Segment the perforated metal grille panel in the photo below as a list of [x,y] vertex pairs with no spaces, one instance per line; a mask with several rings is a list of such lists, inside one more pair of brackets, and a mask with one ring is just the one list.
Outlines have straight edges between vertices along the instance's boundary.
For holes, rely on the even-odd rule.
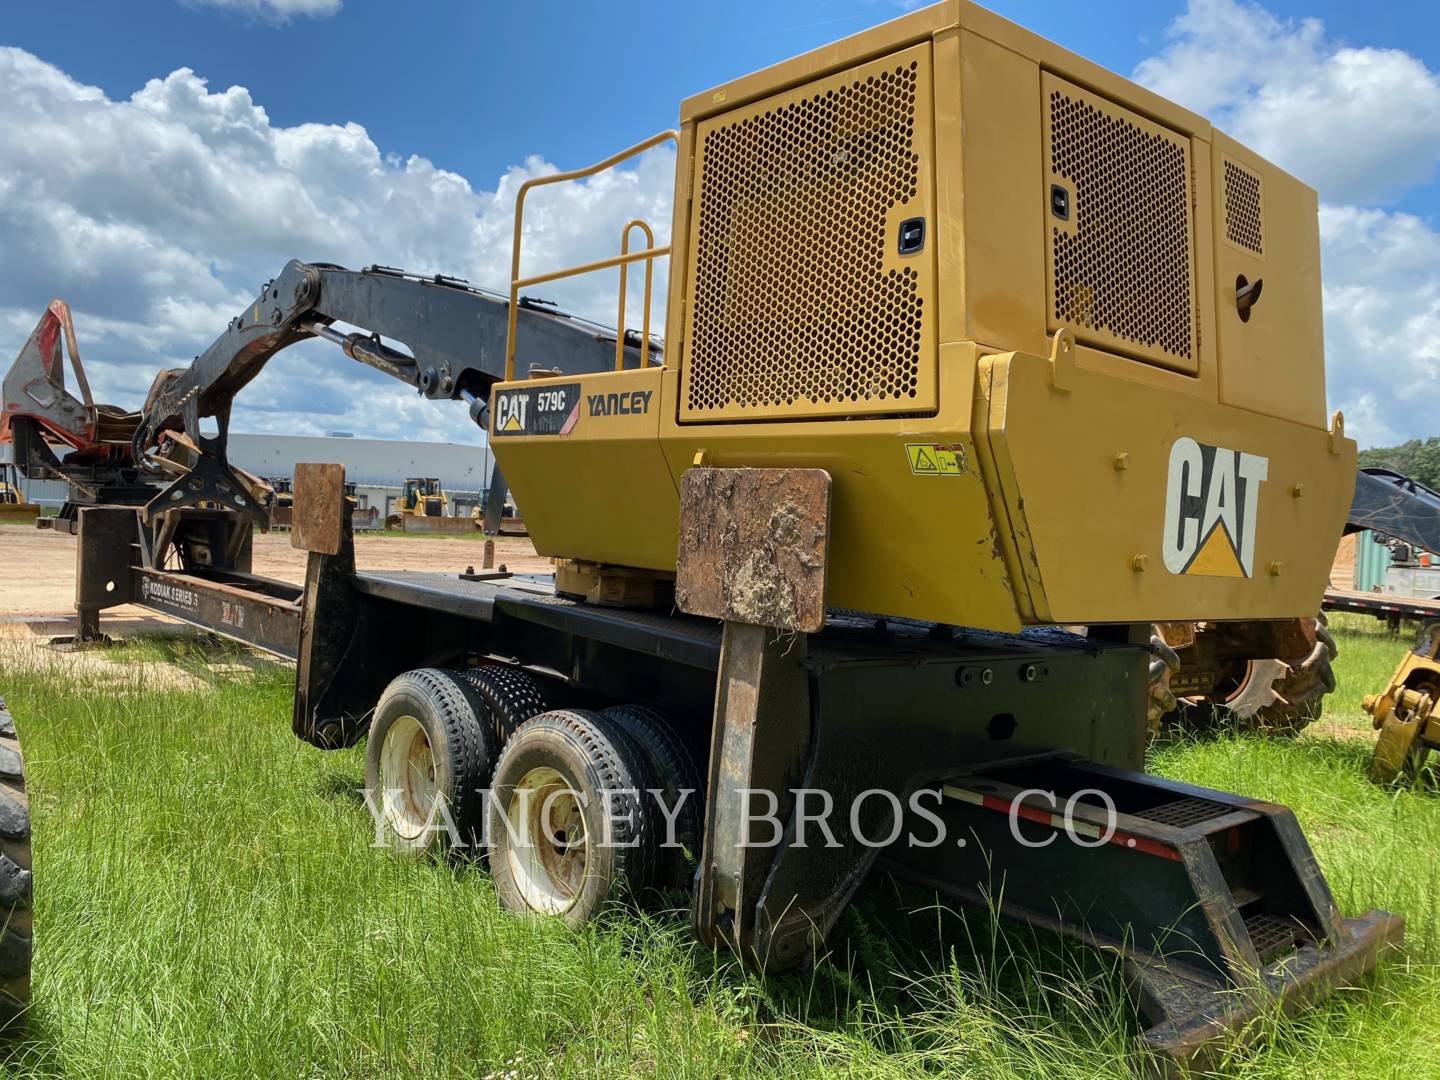
[[1045,75],[1046,156],[1053,183],[1068,191],[1069,217],[1057,214],[1047,193],[1050,329],[1069,326],[1080,341],[1184,371],[1196,370],[1198,320],[1194,288],[1192,172],[1188,139],[1064,80]]
[[1261,178],[1228,158],[1223,159],[1224,213],[1226,240],[1258,255],[1264,255]]
[[841,416],[923,411],[935,408],[931,237],[917,254],[899,255],[899,223],[921,216],[931,230],[929,47],[918,47],[702,122],[698,133],[686,342],[682,370],[681,420]]

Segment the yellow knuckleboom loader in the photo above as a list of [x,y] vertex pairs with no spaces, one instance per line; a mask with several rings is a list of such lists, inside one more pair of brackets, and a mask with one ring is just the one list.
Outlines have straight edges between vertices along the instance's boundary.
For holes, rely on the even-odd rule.
[[[1341,415],[1326,413],[1315,192],[1195,114],[963,0],[950,0],[684,100],[677,126],[588,168],[528,180],[517,193],[509,300],[440,276],[292,262],[188,370],[163,374],[134,425],[133,460],[147,465],[166,434],[217,419],[190,472],[148,498],[138,516],[158,539],[138,548],[141,603],[195,600],[180,617],[273,641],[297,660],[294,733],[324,750],[367,742],[367,785],[402,792],[380,812],[386,841],[409,854],[489,836],[489,865],[502,906],[578,924],[650,885],[688,889],[696,934],[769,972],[812,962],[866,873],[875,867],[1123,955],[1151,1051],[1167,1061],[1202,1060],[1262,1014],[1295,1007],[1367,971],[1403,936],[1403,919],[1383,911],[1343,916],[1292,812],[1281,806],[1144,774],[1149,717],[1180,699],[1254,711],[1308,704],[1327,683],[1329,640],[1317,618],[1335,544],[1366,492]],[[243,537],[171,569],[158,560],[204,525],[238,530],[257,516],[224,457],[230,399],[273,353],[311,335],[437,399],[466,401],[555,576],[357,570],[340,467],[298,467],[294,543],[310,552],[303,591],[250,575]],[[522,268],[525,198],[539,186],[583,178],[666,143],[677,161],[669,243],[639,220],[624,226],[618,255],[575,268]],[[613,331],[564,316],[522,291],[570,275],[644,266],[643,328],[627,330],[624,272]],[[135,511],[82,509],[99,568],[111,542],[135,549]],[[653,267],[670,260],[664,342],[651,337]],[[98,573],[78,576],[80,613],[128,599],[94,587]],[[406,484],[407,520],[425,521],[439,484]],[[428,829],[440,798],[454,834]],[[223,521],[198,520],[200,499],[222,506]],[[490,484],[496,520],[505,486]]]
[[[1271,726],[1298,728],[1330,687],[1333,644],[1316,614],[1356,484],[1356,446],[1325,405],[1316,193],[1204,119],[968,3],[951,1],[683,101],[679,127],[629,151],[673,140],[678,163],[670,242],[572,272],[670,257],[665,363],[568,376],[518,377],[513,360],[489,397],[489,438],[539,552],[558,559],[557,592],[588,603],[675,608],[722,624],[706,825],[693,906],[700,935],[779,965],[804,952],[834,908],[813,855],[757,873],[728,783],[751,789],[793,750],[790,711],[816,710],[804,786],[846,774],[949,773],[946,812],[984,838],[982,859],[890,851],[886,861],[961,895],[984,894],[983,875],[1008,874],[1005,902],[1061,925],[1083,909],[1091,940],[1146,937],[1140,921],[1114,922],[1119,896],[1100,900],[1093,874],[1115,872],[1152,900],[1166,890],[1138,855],[1130,868],[1005,854],[987,810],[1053,821],[1025,792],[1087,783],[1046,757],[1063,745],[1098,760],[1119,729],[1084,695],[1051,699],[1064,735],[998,705],[969,714],[991,742],[965,747],[919,718],[934,700],[879,672],[827,694],[834,656],[821,644],[856,612],[928,626],[931,637],[1083,631],[1082,642],[1126,643],[1160,665],[1109,685],[1110,702],[1127,701],[1139,741],[1150,717],[1181,702],[1225,705]],[[1401,925],[1383,912],[1299,930],[1312,916],[1276,903],[1288,886],[1248,881],[1226,854],[1190,896],[1225,897],[1208,949],[1227,951],[1283,998],[1273,965],[1304,941],[1332,943],[1325,969],[1367,965]],[[1172,850],[1137,823],[1161,819],[1252,866],[1275,866],[1302,891],[1319,875],[1309,851],[1280,838],[1263,858],[1226,815],[1261,812],[1212,792],[1156,791],[1149,777],[1120,811],[1130,851]],[[1184,1001],[1195,971],[1138,964],[1141,1006],[1166,1017],[1146,1038],[1178,1057],[1215,1034]],[[959,688],[1041,684],[1059,661],[953,673]],[[532,181],[518,194],[512,292],[565,272],[520,269],[525,194],[564,175]],[[542,910],[548,901],[506,874],[497,869],[502,903]],[[511,742],[496,783],[515,780]],[[867,723],[843,719],[870,700]],[[1029,762],[984,769],[977,758]],[[1300,835],[1273,818],[1274,838]],[[808,682],[785,673],[809,663]]]

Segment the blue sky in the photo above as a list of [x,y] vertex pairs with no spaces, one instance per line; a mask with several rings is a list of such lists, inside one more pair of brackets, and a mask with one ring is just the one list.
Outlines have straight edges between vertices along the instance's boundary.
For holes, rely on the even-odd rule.
[[[910,6],[883,0],[772,2],[733,0],[723,4],[655,4],[618,2],[502,3],[473,0],[346,0],[335,16],[268,20],[236,10],[155,0],[6,4],[0,40],[20,46],[119,100],[155,76],[189,66],[216,88],[244,85],[277,125],[359,122],[383,150],[405,156],[413,153],[484,183],[527,154],[540,154],[563,168],[588,163],[674,122],[679,100],[692,93],[894,17]],[[994,0],[991,9],[1107,67],[1126,74],[1163,44],[1165,28],[1186,5],[1142,0],[1098,0],[1082,5]],[[1353,43],[1403,49],[1440,70],[1440,36],[1433,6],[1416,2],[1369,4],[1284,0],[1263,5],[1280,17],[1319,17],[1332,35]],[[1423,197],[1404,200],[1420,212],[1431,210]]]
[[[36,288],[68,289],[101,386],[132,396],[143,374],[201,348],[266,277],[292,256],[359,262],[401,260],[499,285],[502,177],[585,164],[673,122],[682,96],[901,14],[905,6],[880,0],[706,5],[348,0],[147,0],[141,3],[53,1],[3,5],[0,46],[11,46],[9,91],[26,122],[0,120],[0,246],[33,256],[26,275],[0,265],[0,358],[13,354],[47,299]],[[1430,4],[1357,5],[1315,0],[1048,3],[995,0],[994,10],[1076,51],[1203,110],[1316,185],[1325,203],[1331,399],[1352,415],[1351,430],[1370,443],[1440,431],[1424,416],[1398,419],[1405,398],[1434,389],[1440,333],[1440,256],[1436,256],[1440,124],[1411,113],[1440,112],[1440,42]],[[295,368],[299,389],[264,380],[242,405],[236,426],[328,429],[347,424],[385,433],[386,418],[454,438],[464,428],[402,405],[356,410],[349,390]],[[1306,100],[1353,102],[1349,149],[1329,148]],[[662,214],[668,195],[664,159],[637,175],[634,195]],[[623,193],[597,191],[577,208],[606,226],[625,211]],[[1402,352],[1403,379],[1379,379],[1377,352]],[[588,252],[592,239],[563,225],[554,250]],[[29,199],[48,226],[21,221]],[[6,185],[7,133],[14,172]]]

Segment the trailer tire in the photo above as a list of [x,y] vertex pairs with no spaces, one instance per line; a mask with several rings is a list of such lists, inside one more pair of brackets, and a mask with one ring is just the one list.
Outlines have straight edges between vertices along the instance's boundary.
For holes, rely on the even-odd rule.
[[[654,785],[644,758],[612,718],[584,710],[557,710],[538,715],[522,724],[505,746],[496,767],[489,813],[490,869],[501,905],[514,913],[557,915],[574,929],[596,917],[607,904],[634,894],[649,884],[654,846],[654,815],[643,798],[645,789]],[[612,793],[609,807],[604,793]]]
[[485,703],[486,712],[497,738],[497,745],[503,746],[521,723],[549,709],[544,697],[534,679],[520,669],[492,661],[459,673],[479,694]]
[[692,875],[685,851],[698,860],[703,818],[704,782],[689,747],[670,720],[658,710],[638,705],[618,705],[605,709],[602,714],[614,721],[647,759],[655,789],[664,799],[666,807],[674,811],[674,846],[669,846],[665,815],[649,796],[644,800],[647,807],[654,806],[657,850],[655,884],[662,886],[686,886]]
[[33,878],[30,819],[23,757],[13,719],[0,699],[0,1031],[13,1031],[23,1027],[30,1000],[31,965],[33,948]]
[[484,697],[459,673],[423,667],[403,673],[391,681],[382,694],[371,723],[366,752],[366,784],[373,811],[383,817],[377,826],[396,853],[417,856],[430,852],[459,851],[478,846],[484,821],[484,793],[499,749]]

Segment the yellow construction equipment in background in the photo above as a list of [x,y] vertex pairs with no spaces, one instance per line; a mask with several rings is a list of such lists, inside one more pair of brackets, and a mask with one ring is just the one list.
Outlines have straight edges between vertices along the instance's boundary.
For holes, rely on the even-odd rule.
[[[271,527],[286,529],[292,527],[294,500],[293,478],[286,476],[266,478],[264,482],[271,492],[269,510]],[[360,506],[357,485],[353,483],[347,483],[344,488],[344,497],[351,511],[353,529],[358,530],[373,530],[379,526],[379,508]]]
[[39,518],[40,506],[29,502],[20,486],[18,471],[13,463],[0,463],[0,523],[11,523],[32,524]]
[[442,517],[446,514],[448,499],[442,488],[438,478],[406,478],[400,497],[394,502],[387,517],[387,527],[396,528],[402,525],[401,519],[406,516],[427,517]]
[[287,476],[265,477],[265,483],[272,493],[269,504],[270,524],[271,528],[289,528],[292,521],[294,496],[292,479]]
[[[524,521],[512,502],[507,501],[502,507],[499,517],[498,535],[521,536],[527,535]],[[476,529],[484,531],[487,515],[486,506],[477,504],[472,510],[470,515]]]
[[403,485],[401,496],[393,503],[385,522],[386,528],[419,533],[472,533],[480,529],[483,523],[475,520],[471,516],[453,517],[448,514],[449,500],[438,478],[408,478]]
[[1440,747],[1440,717],[1435,716],[1436,705],[1440,703],[1440,623],[1428,622],[1420,629],[1414,647],[1405,655],[1385,691],[1377,695],[1366,695],[1361,705],[1372,717],[1379,735],[1369,770],[1370,778],[1378,783],[1390,783],[1402,778],[1411,781],[1418,779],[1430,751]]

